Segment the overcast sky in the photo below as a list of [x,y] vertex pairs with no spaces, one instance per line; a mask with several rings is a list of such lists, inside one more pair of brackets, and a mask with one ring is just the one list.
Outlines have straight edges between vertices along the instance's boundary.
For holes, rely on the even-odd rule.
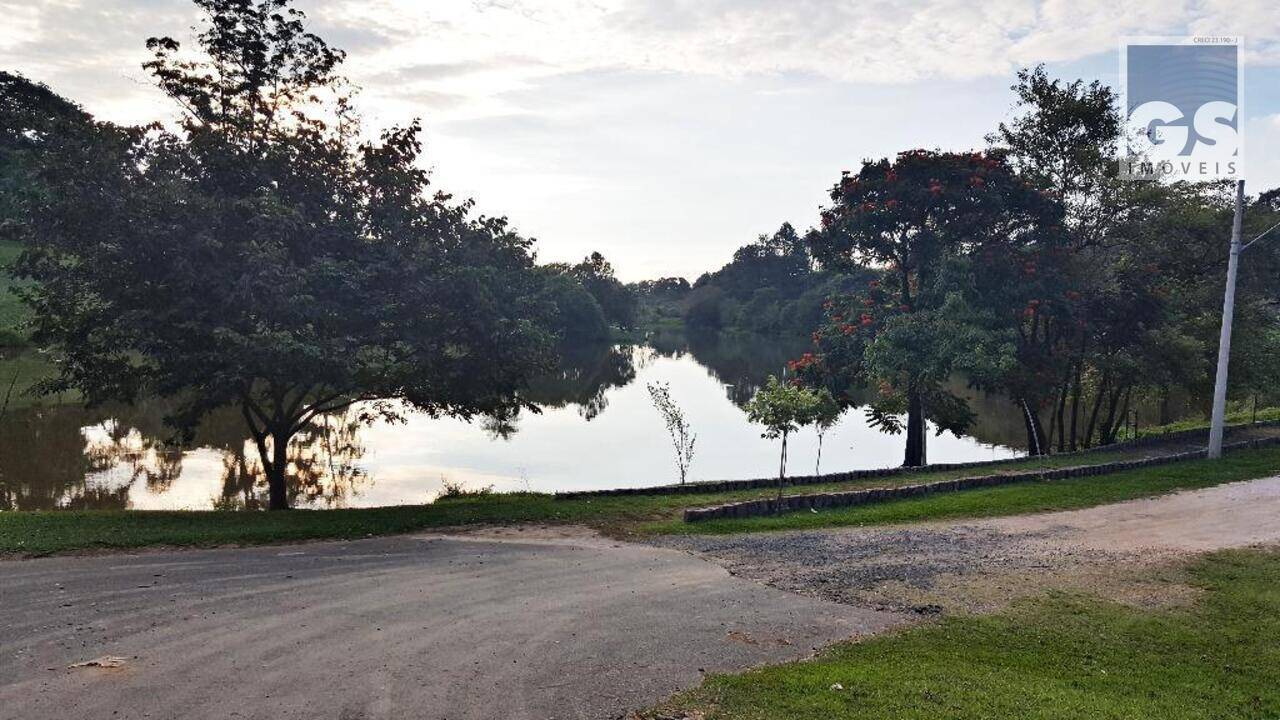
[[[346,74],[363,89],[357,101],[371,130],[422,117],[428,132],[428,154],[438,187],[475,199],[486,213],[507,215],[523,233],[538,238],[541,261],[570,260],[600,249],[626,280],[677,274],[692,278],[727,261],[735,248],[788,220],[802,230],[814,223],[827,187],[862,158],[885,156],[913,147],[964,149],[982,146],[982,136],[1011,114],[1013,76],[1018,68],[1042,62],[1056,75],[1116,82],[1118,38],[1129,35],[1244,35],[1248,47],[1244,103],[1248,179],[1252,191],[1280,185],[1280,15],[1273,0],[1047,0],[388,0],[298,0],[318,35],[349,52]],[[172,116],[173,110],[140,71],[146,36],[168,34],[187,41],[197,14],[187,0],[0,0],[0,66],[42,81],[104,119],[130,123]]]

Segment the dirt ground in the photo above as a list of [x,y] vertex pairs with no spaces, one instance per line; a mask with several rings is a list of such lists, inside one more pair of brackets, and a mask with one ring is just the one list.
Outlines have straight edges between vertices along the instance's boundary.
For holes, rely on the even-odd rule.
[[1140,606],[1159,606],[1188,601],[1196,591],[1183,583],[1175,567],[1188,555],[1215,549],[1280,543],[1280,478],[1270,478],[1080,510],[971,521],[882,528],[858,528],[716,537],[682,537],[662,541],[725,566],[731,573],[789,591],[839,602],[929,615],[947,612],[983,612],[997,609],[1018,598],[1053,590],[1088,593]]

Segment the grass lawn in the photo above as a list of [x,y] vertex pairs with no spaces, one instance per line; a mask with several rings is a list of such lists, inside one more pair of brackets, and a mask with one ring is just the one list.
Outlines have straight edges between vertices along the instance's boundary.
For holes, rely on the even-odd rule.
[[[160,545],[203,546],[233,543],[258,544],[327,538],[344,539],[454,526],[519,523],[583,523],[615,535],[688,532],[715,533],[889,523],[1021,513],[1092,505],[1280,473],[1280,448],[1235,452],[1216,462],[1198,461],[1095,477],[999,487],[816,513],[797,513],[776,517],[688,524],[678,521],[682,508],[770,494],[766,491],[677,496],[622,496],[558,501],[544,494],[504,494],[443,500],[432,505],[366,509],[298,511],[283,513],[251,512],[58,511],[50,512],[0,512],[0,553],[43,554],[97,548],[131,548]],[[915,474],[839,486],[808,486],[798,491],[914,482],[958,476],[960,471]],[[1052,459],[1032,461],[1031,465],[1056,462]]]
[[[1238,402],[1228,406],[1224,421],[1228,425],[1245,425],[1254,421],[1265,422],[1280,420],[1280,407],[1260,407],[1254,410],[1250,404]],[[1160,436],[1167,433],[1207,428],[1210,420],[1203,417],[1190,417],[1185,419],[1165,425],[1145,427],[1139,429],[1138,437],[1147,437]],[[1118,440],[1131,439],[1132,433],[1126,430],[1118,434]]]
[[1280,717],[1280,552],[1258,550],[1217,553],[1197,561],[1185,570],[1186,582],[1205,590],[1193,606],[1165,611],[1145,611],[1085,597],[1057,595],[1023,602],[998,615],[955,618],[862,642],[838,645],[809,660],[733,675],[709,676],[701,687],[677,697],[648,718],[696,717],[708,720],[778,720],[1002,718],[1178,719],[1266,719]]
[[29,391],[35,383],[53,376],[56,372],[48,359],[33,349],[11,350],[0,349],[0,406],[4,406],[4,398],[8,394],[8,403],[6,409],[10,411],[35,404],[53,404],[76,401],[79,394],[68,393],[62,396],[48,396],[42,397]]

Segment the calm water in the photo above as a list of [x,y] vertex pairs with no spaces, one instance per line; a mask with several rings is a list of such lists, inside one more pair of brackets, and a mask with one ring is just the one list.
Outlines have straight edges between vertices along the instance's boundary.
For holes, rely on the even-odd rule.
[[[671,447],[662,421],[650,403],[645,383],[667,381],[698,436],[691,480],[770,476],[777,471],[779,443],[763,439],[739,407],[763,381],[803,348],[760,338],[671,338],[648,346],[579,348],[559,373],[536,382],[532,396],[544,409],[541,414],[523,414],[511,427],[410,415],[405,423],[362,426],[354,421],[354,413],[330,417],[303,433],[292,446],[294,503],[299,507],[361,507],[432,501],[445,481],[472,487],[543,491],[649,485],[676,481]],[[103,508],[170,509],[256,507],[265,499],[265,486],[255,452],[243,433],[239,413],[227,412],[209,418],[189,448],[165,445],[164,402],[154,402],[123,410],[88,411],[70,406],[11,408],[0,423],[0,509]],[[1014,457],[1021,425],[1008,404],[992,397],[972,396],[981,420],[970,437],[930,436],[929,457],[934,463]],[[822,457],[823,472],[900,464],[904,439],[867,428],[862,410],[854,409],[825,436]],[[806,429],[789,442],[789,474],[813,473],[818,440]]]

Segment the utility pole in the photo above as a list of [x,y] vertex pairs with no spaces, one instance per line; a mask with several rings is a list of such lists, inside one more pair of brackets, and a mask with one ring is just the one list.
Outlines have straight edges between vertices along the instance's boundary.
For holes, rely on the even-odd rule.
[[1244,182],[1242,178],[1236,184],[1236,202],[1224,300],[1217,369],[1208,449],[1207,456],[1211,459],[1221,458],[1224,432],[1228,373],[1235,295],[1239,258],[1242,251],[1242,232],[1244,205]]

